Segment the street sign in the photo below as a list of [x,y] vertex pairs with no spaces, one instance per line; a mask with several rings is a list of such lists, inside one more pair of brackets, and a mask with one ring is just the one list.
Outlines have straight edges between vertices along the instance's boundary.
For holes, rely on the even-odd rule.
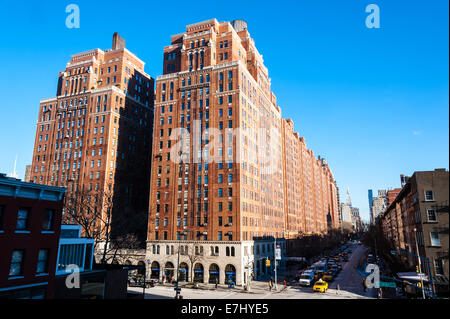
[[379,285],[381,287],[397,288],[396,287],[396,283],[394,282],[381,282],[380,280]]
[[281,249],[280,245],[277,245],[275,251],[275,259],[277,260],[281,260]]

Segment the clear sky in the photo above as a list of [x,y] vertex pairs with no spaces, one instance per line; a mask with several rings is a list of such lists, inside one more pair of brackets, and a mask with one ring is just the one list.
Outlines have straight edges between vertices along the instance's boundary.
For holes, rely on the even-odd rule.
[[[107,49],[111,47],[112,33],[117,31],[127,40],[127,48],[147,63],[145,71],[154,77],[162,73],[162,48],[170,43],[170,35],[184,32],[186,25],[216,17],[220,21],[247,20],[249,31],[265,61],[283,116],[294,120],[296,130],[306,138],[307,146],[328,160],[344,199],[349,187],[354,206],[360,207],[362,218],[368,220],[367,190],[400,186],[400,173],[411,175],[415,171],[449,167],[449,82],[448,1],[359,0],[247,1],[98,1],[18,1],[3,3],[0,13],[0,107],[0,172],[11,173],[17,153],[19,178],[23,178],[25,165],[31,163],[39,100],[55,96],[58,71],[63,70],[72,54],[96,48]],[[80,9],[80,29],[68,29],[65,25],[67,4],[76,3]],[[365,24],[367,4],[376,3],[380,9],[380,29],[368,29]]]

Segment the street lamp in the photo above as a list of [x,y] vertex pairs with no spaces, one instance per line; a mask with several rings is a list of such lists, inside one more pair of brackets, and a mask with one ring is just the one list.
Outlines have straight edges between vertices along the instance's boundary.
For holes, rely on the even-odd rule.
[[417,230],[418,229],[414,228],[415,240],[416,248],[418,259],[419,272],[419,276],[421,280],[421,287],[422,291],[423,299],[425,299],[425,293],[423,283],[423,278],[421,268],[421,263],[420,256],[418,248],[417,235]]

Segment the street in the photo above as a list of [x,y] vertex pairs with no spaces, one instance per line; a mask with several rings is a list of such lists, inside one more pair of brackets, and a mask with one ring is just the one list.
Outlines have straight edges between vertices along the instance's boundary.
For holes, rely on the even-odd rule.
[[[221,285],[217,290],[210,287],[207,289],[197,289],[183,288],[181,292],[183,299],[363,299],[376,298],[376,289],[368,289],[364,293],[362,282],[362,277],[357,271],[357,267],[361,260],[365,259],[367,248],[362,245],[351,245],[353,252],[347,262],[342,262],[342,270],[335,279],[334,281],[329,284],[329,288],[326,293],[313,292],[313,287],[290,286],[286,287],[279,283],[278,286],[278,291],[269,291],[267,282],[262,282],[254,281],[250,292],[244,291],[241,287],[237,288],[231,289]],[[165,286],[157,286],[145,289],[145,299],[173,299],[175,295],[174,287]],[[134,287],[130,287],[127,291],[135,293],[142,293],[142,288]]]

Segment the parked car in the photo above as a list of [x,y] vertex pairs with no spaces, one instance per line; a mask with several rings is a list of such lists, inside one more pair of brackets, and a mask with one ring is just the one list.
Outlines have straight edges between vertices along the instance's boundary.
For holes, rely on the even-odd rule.
[[144,278],[141,276],[134,276],[128,279],[128,286],[131,287],[142,287],[145,285],[146,288],[153,287],[158,284],[159,284],[159,280],[157,279],[147,279],[144,283]]

